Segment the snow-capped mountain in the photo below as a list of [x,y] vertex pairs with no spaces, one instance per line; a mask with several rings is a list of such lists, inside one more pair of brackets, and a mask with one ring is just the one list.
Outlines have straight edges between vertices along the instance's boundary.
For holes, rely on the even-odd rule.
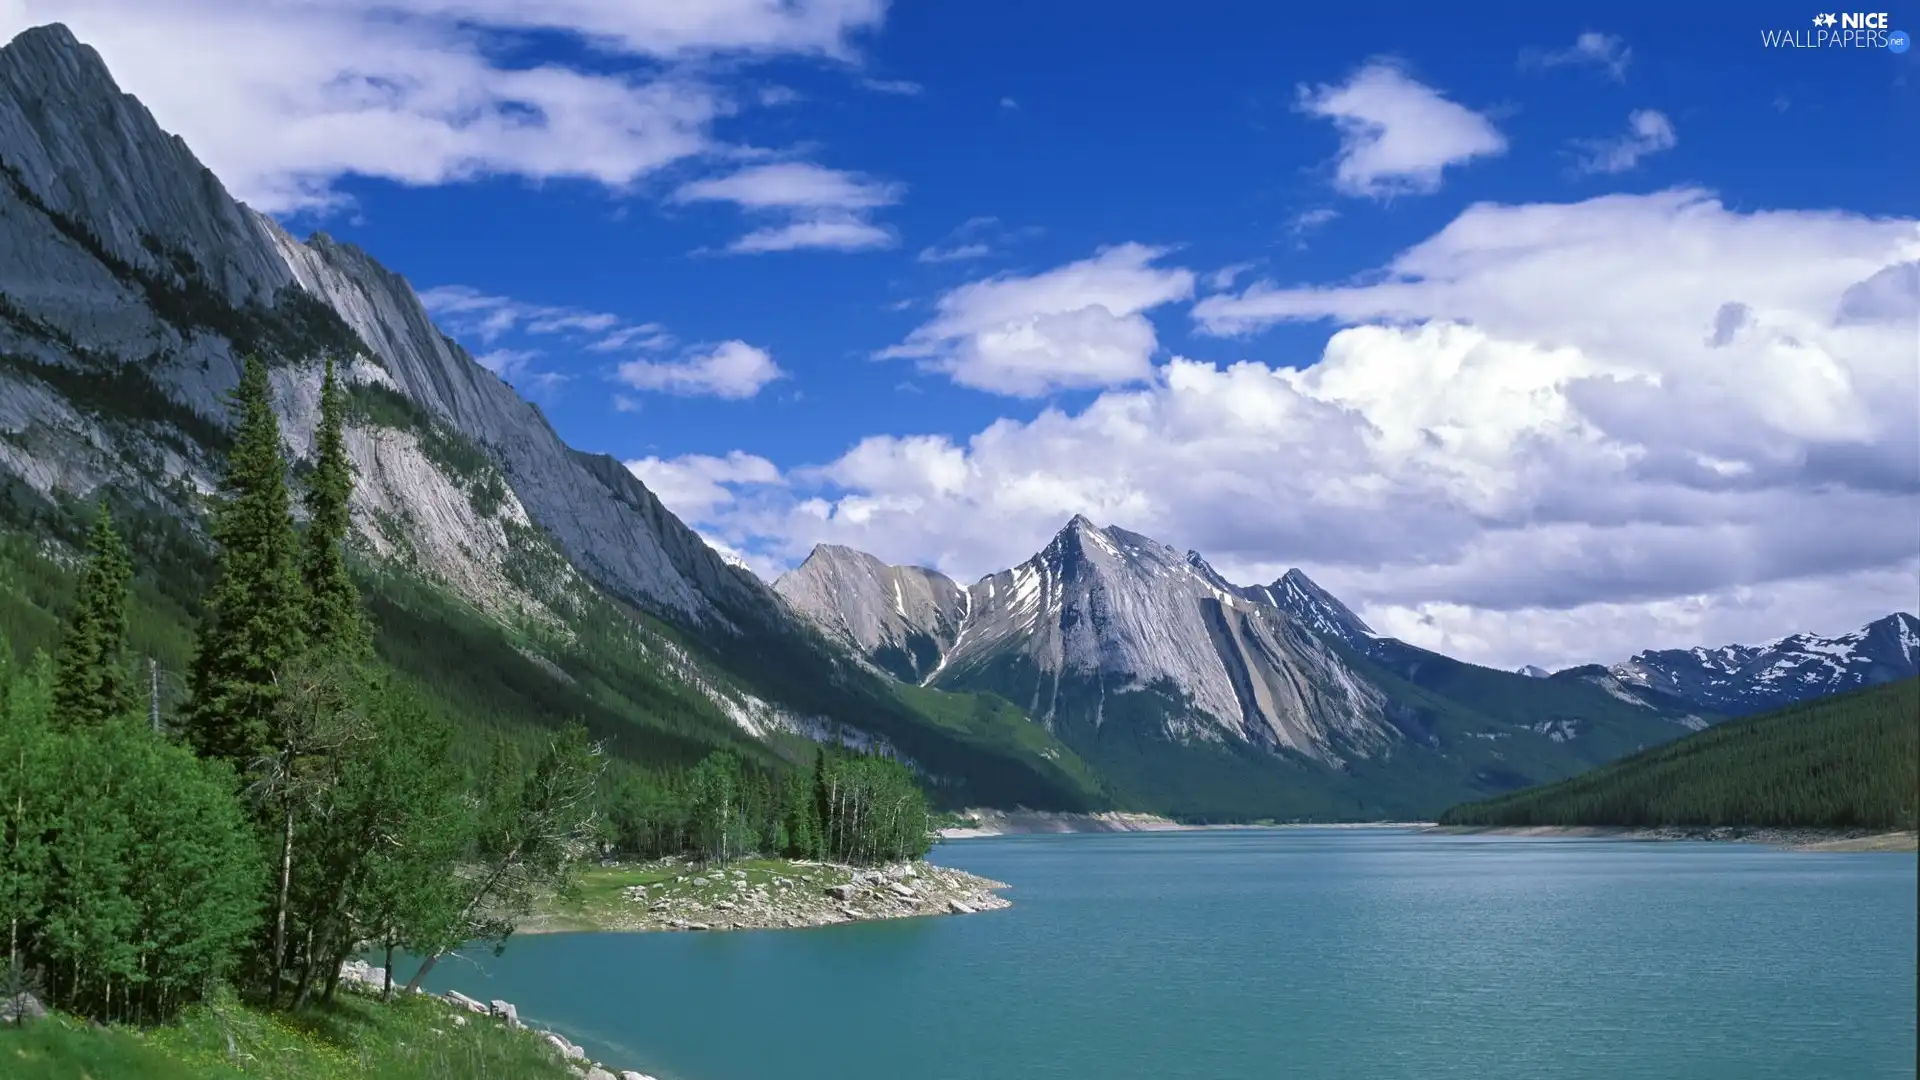
[[1129,693],[1173,690],[1180,703],[1166,709],[1169,735],[1280,748],[1329,763],[1369,755],[1392,741],[1381,694],[1356,677],[1329,649],[1270,605],[1240,594],[1202,561],[1149,538],[1077,516],[1039,553],[1016,567],[991,575],[964,589],[934,570],[891,566],[847,548],[822,547],[774,585],[791,603],[896,673],[932,685],[998,690],[1042,724],[1103,723],[1109,700]]
[[1653,689],[1685,700],[1703,709],[1731,716],[1765,710],[1920,674],[1920,618],[1899,611],[1852,631],[1829,638],[1802,632],[1762,644],[1645,651],[1608,669],[1627,687]]
[[1536,665],[1528,664],[1515,669],[1516,673],[1525,676],[1535,678],[1550,678],[1551,672]]
[[1033,558],[964,586],[932,569],[893,566],[851,549],[821,546],[773,588],[815,624],[902,679],[937,688],[992,692],[1047,728],[1122,790],[1165,798],[1184,806],[1313,805],[1419,806],[1420,789],[1491,792],[1550,775],[1563,775],[1699,727],[1700,719],[1587,679],[1545,680],[1476,667],[1374,634],[1363,620],[1297,569],[1268,586],[1236,586],[1194,552],[1182,553],[1149,537],[1076,516]]

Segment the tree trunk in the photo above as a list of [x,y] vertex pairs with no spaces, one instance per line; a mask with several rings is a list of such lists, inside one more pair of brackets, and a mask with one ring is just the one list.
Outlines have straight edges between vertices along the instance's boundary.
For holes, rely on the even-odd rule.
[[292,862],[295,815],[293,799],[289,795],[283,814],[283,833],[273,941],[272,978],[269,989],[269,1006],[279,1002],[285,962],[285,949]]
[[383,1000],[392,1001],[393,989],[392,971],[395,946],[390,938],[385,943],[385,954]]

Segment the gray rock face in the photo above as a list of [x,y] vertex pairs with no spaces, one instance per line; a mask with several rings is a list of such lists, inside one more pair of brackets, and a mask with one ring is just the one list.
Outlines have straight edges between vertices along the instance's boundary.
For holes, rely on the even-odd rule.
[[4,999],[0,999],[0,1023],[21,1024],[43,1019],[48,1015],[45,1008],[33,994],[23,992]]
[[[1383,750],[1395,736],[1383,718],[1385,699],[1258,591],[1231,586],[1197,556],[1186,556],[1148,537],[1075,517],[1044,550],[1015,568],[987,576],[963,591],[933,571],[895,568],[848,549],[817,549],[804,565],[776,583],[776,590],[825,628],[872,652],[902,641],[920,639],[939,651],[919,682],[962,689],[1013,657],[1047,676],[1034,681],[1031,697],[1013,702],[1048,723],[1060,708],[1061,675],[1085,676],[1098,686],[1131,689],[1171,685],[1192,703],[1192,715],[1168,719],[1182,738],[1233,738],[1329,761]],[[925,582],[923,593],[909,594],[905,582]]]
[[1607,670],[1626,688],[1654,691],[1682,699],[1701,709],[1731,715],[1757,712],[1920,674],[1920,618],[1901,611],[1834,638],[1800,633],[1758,646],[1728,645],[1719,647],[1646,651]]
[[838,545],[819,545],[800,566],[776,580],[774,590],[801,611],[816,616],[819,625],[904,679],[919,682],[931,674],[943,650],[957,635],[967,615],[969,592],[938,571],[914,566],[890,566],[868,554]]

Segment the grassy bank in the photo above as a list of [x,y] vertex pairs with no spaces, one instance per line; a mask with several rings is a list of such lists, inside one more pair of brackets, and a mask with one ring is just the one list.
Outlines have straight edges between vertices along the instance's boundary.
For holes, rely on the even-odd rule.
[[265,1012],[227,996],[188,1011],[174,1024],[152,1029],[106,1028],[56,1015],[18,1029],[0,1027],[0,1074],[12,1080],[435,1080],[577,1080],[534,1032],[509,1029],[485,1019],[460,1016],[444,1001],[424,996],[388,1003],[343,992],[333,1005],[312,1007],[295,1016]]
[[743,859],[722,867],[670,859],[583,868],[569,896],[549,898],[540,913],[520,926],[519,932],[702,930],[793,928],[924,915],[971,913],[1010,905],[996,893],[1006,885],[956,870],[920,862],[870,869],[803,860]]

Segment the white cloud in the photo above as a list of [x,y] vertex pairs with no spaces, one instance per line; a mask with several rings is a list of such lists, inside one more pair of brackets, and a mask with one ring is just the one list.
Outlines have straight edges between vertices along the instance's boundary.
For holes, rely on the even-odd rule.
[[919,83],[908,80],[888,80],[870,78],[861,80],[861,86],[876,92],[900,96],[918,96],[923,92],[923,88]]
[[496,349],[474,356],[477,362],[500,377],[510,381],[541,355],[537,350],[513,349]]
[[1619,36],[1590,31],[1579,34],[1571,47],[1561,50],[1548,50],[1535,47],[1522,49],[1519,63],[1523,69],[1543,69],[1572,65],[1590,65],[1602,68],[1616,81],[1624,81],[1626,69],[1632,57],[1632,50]]
[[1335,187],[1346,194],[1375,197],[1411,193],[1430,193],[1439,189],[1444,169],[1478,157],[1502,154],[1508,143],[1487,117],[1453,101],[1411,78],[1399,64],[1377,59],[1360,68],[1346,83],[1336,86],[1300,87],[1298,108],[1309,115],[1333,121],[1340,130],[1342,143],[1335,167]]
[[1582,140],[1575,144],[1580,152],[1578,170],[1585,173],[1613,174],[1631,170],[1647,155],[1671,149],[1677,144],[1677,136],[1671,122],[1663,113],[1653,110],[1636,110],[1630,114],[1627,133],[1612,139]]
[[711,396],[729,400],[751,398],[767,385],[786,376],[766,351],[737,340],[725,342],[707,352],[694,354],[678,361],[628,361],[617,366],[617,380],[634,389],[688,396]]
[[962,385],[1003,394],[1036,398],[1056,390],[1122,385],[1150,378],[1158,337],[1143,312],[1192,296],[1195,282],[1191,271],[1153,266],[1167,251],[1135,243],[1102,249],[1092,257],[1030,277],[1000,276],[957,287],[939,299],[936,316],[880,357],[915,359]]
[[[969,438],[872,436],[832,461],[707,510],[702,523],[741,549],[796,562],[815,541],[849,543],[896,562],[926,562],[965,578],[1023,560],[1075,511],[1202,551],[1240,581],[1268,580],[1298,564],[1387,631],[1504,667],[1617,659],[1642,648],[1767,638],[1798,629],[1839,630],[1920,600],[1920,343],[1919,222],[1816,211],[1735,212],[1695,190],[1552,205],[1477,206],[1357,284],[1285,289],[1265,282],[1194,306],[1202,327],[1240,332],[1283,320],[1332,320],[1341,326],[1305,367],[1173,359],[1141,386],[1107,391],[1083,409],[994,422]],[[931,339],[953,348],[1003,313],[1030,309],[1017,287],[944,307]]]
[[918,253],[915,260],[922,263],[937,263],[969,260],[986,257],[992,253],[992,249],[988,244],[979,242],[957,244],[949,248],[928,247]]
[[541,335],[608,335],[604,340],[619,340],[660,330],[656,323],[637,327],[621,327],[623,320],[617,315],[560,305],[535,304],[485,292],[470,286],[456,284],[431,287],[417,294],[430,315],[453,333],[471,335],[489,344],[508,332]]
[[[336,181],[353,174],[425,186],[491,175],[581,179],[622,189],[666,165],[717,149],[710,125],[738,104],[688,60],[707,54],[848,56],[850,36],[879,26],[884,0],[833,0],[772,4],[759,0],[343,0],[331,3],[261,3],[256,0],[16,0],[0,6],[0,40],[36,24],[59,20],[100,51],[122,89],[142,99],[165,128],[181,135],[239,199],[272,213],[332,209],[343,202]],[[608,74],[606,67],[512,66],[496,46],[500,35],[542,30],[577,37],[603,53],[654,58],[648,75]]]
[[686,455],[670,460],[652,457],[625,462],[626,467],[677,514],[691,521],[706,520],[718,508],[732,504],[736,498],[735,488],[742,486],[777,485],[784,482],[779,469],[768,459],[734,450],[724,457],[704,455]]
[[873,180],[856,174],[803,162],[778,162],[751,166],[728,175],[689,182],[672,196],[678,202],[719,201],[733,203],[748,211],[779,214],[790,219],[784,223],[758,229],[735,241],[727,250],[747,254],[810,248],[846,251],[891,247],[897,240],[892,232],[867,220],[868,212],[898,203],[904,186]]

